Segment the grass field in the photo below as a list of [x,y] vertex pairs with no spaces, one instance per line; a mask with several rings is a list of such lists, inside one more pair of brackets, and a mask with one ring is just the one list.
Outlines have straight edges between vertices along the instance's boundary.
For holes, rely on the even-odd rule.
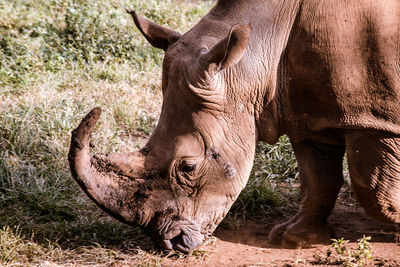
[[[134,26],[124,8],[135,8],[139,13],[161,24],[183,32],[195,24],[213,5],[213,1],[166,1],[112,0],[106,1],[84,0],[5,0],[0,2],[0,265],[20,266],[33,265],[85,265],[109,266],[114,263],[128,262],[146,266],[159,265],[166,256],[151,247],[151,242],[142,233],[140,229],[126,226],[110,218],[99,210],[81,191],[70,175],[67,158],[71,130],[75,128],[82,117],[93,107],[100,106],[104,112],[93,138],[96,145],[95,151],[130,151],[140,147],[139,137],[148,137],[156,125],[161,103],[160,91],[162,52],[149,46]],[[271,215],[280,218],[295,208],[298,197],[296,182],[296,170],[295,161],[287,138],[283,137],[276,146],[259,144],[252,174],[248,185],[221,226],[234,227],[245,216],[267,218]],[[197,251],[192,256],[200,258],[203,252]]]

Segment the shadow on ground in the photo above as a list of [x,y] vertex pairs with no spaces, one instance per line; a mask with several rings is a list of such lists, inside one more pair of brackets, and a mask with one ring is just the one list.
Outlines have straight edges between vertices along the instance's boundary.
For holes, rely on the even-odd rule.
[[[333,226],[336,232],[338,239],[342,237],[346,240],[350,240],[350,242],[355,242],[364,236],[371,236],[371,243],[377,242],[394,243],[398,241],[400,233],[398,231],[395,225],[387,224],[373,219],[367,215],[362,208],[357,208],[340,206],[335,208],[329,220]],[[249,219],[244,222],[236,229],[218,228],[215,233],[216,237],[224,241],[232,243],[238,243],[254,247],[265,248],[273,248],[267,241],[268,233],[274,225],[264,223],[260,220]]]

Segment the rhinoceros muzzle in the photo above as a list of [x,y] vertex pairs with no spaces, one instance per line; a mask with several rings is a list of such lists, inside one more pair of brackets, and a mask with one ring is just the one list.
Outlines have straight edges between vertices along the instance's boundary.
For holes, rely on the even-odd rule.
[[169,230],[160,236],[161,240],[158,243],[166,249],[171,250],[175,250],[187,253],[196,249],[199,245],[203,243],[205,235],[201,234],[201,230],[199,225],[195,223],[187,221],[173,221]]
[[192,251],[202,244],[206,236],[203,232],[199,224],[191,220],[181,219],[176,216],[166,217],[156,217],[152,221],[145,229],[146,233],[151,237],[151,239],[161,247],[168,250],[175,250],[186,253]]
[[188,253],[192,251],[198,247],[199,245],[203,243],[203,239],[197,239],[190,235],[185,234],[187,233],[181,232],[179,235],[170,240],[163,240],[163,242],[162,246],[167,249],[170,250],[176,250],[184,253]]

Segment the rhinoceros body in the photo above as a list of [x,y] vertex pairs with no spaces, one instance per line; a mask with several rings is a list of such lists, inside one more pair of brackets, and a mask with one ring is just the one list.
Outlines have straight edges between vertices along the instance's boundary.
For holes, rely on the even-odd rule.
[[219,0],[214,8],[195,26],[183,35],[142,18],[130,11],[135,23],[143,35],[152,45],[166,51],[163,66],[163,105],[159,122],[146,146],[140,152],[89,156],[89,136],[100,115],[100,109],[92,110],[73,133],[69,157],[72,175],[91,199],[110,214],[126,223],[143,226],[152,238],[166,248],[188,252],[197,247],[215,229],[246,184],[251,168],[257,141],[275,142],[283,133],[289,136],[297,159],[303,193],[303,198],[298,213],[287,222],[276,226],[269,234],[269,242],[287,247],[297,247],[307,244],[328,242],[335,234],[327,220],[343,183],[342,162],[346,151],[353,191],[361,204],[371,216],[389,222],[400,223],[400,0],[372,0]]

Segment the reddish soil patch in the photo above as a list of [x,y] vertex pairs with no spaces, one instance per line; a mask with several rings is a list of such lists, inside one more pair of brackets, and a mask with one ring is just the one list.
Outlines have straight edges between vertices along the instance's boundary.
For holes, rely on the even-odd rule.
[[[193,257],[189,257],[184,260],[175,261],[171,258],[161,263],[166,266],[313,266],[325,266],[318,258],[326,258],[328,249],[333,250],[330,246],[317,245],[310,248],[293,250],[273,247],[268,244],[267,235],[273,225],[268,225],[252,220],[248,220],[242,223],[238,229],[231,230],[227,229],[218,229],[215,234],[217,240],[214,244],[205,246],[204,249],[211,252],[207,254],[203,260],[197,260]],[[368,217],[362,209],[341,207],[337,207],[331,216],[330,221],[335,228],[338,237],[343,237],[347,240],[351,241],[346,247],[354,249],[357,247],[357,239],[362,238],[362,235],[371,236],[372,254],[373,258],[370,261],[369,265],[384,266],[400,266],[400,237],[399,230],[394,226],[388,225],[375,220]]]

